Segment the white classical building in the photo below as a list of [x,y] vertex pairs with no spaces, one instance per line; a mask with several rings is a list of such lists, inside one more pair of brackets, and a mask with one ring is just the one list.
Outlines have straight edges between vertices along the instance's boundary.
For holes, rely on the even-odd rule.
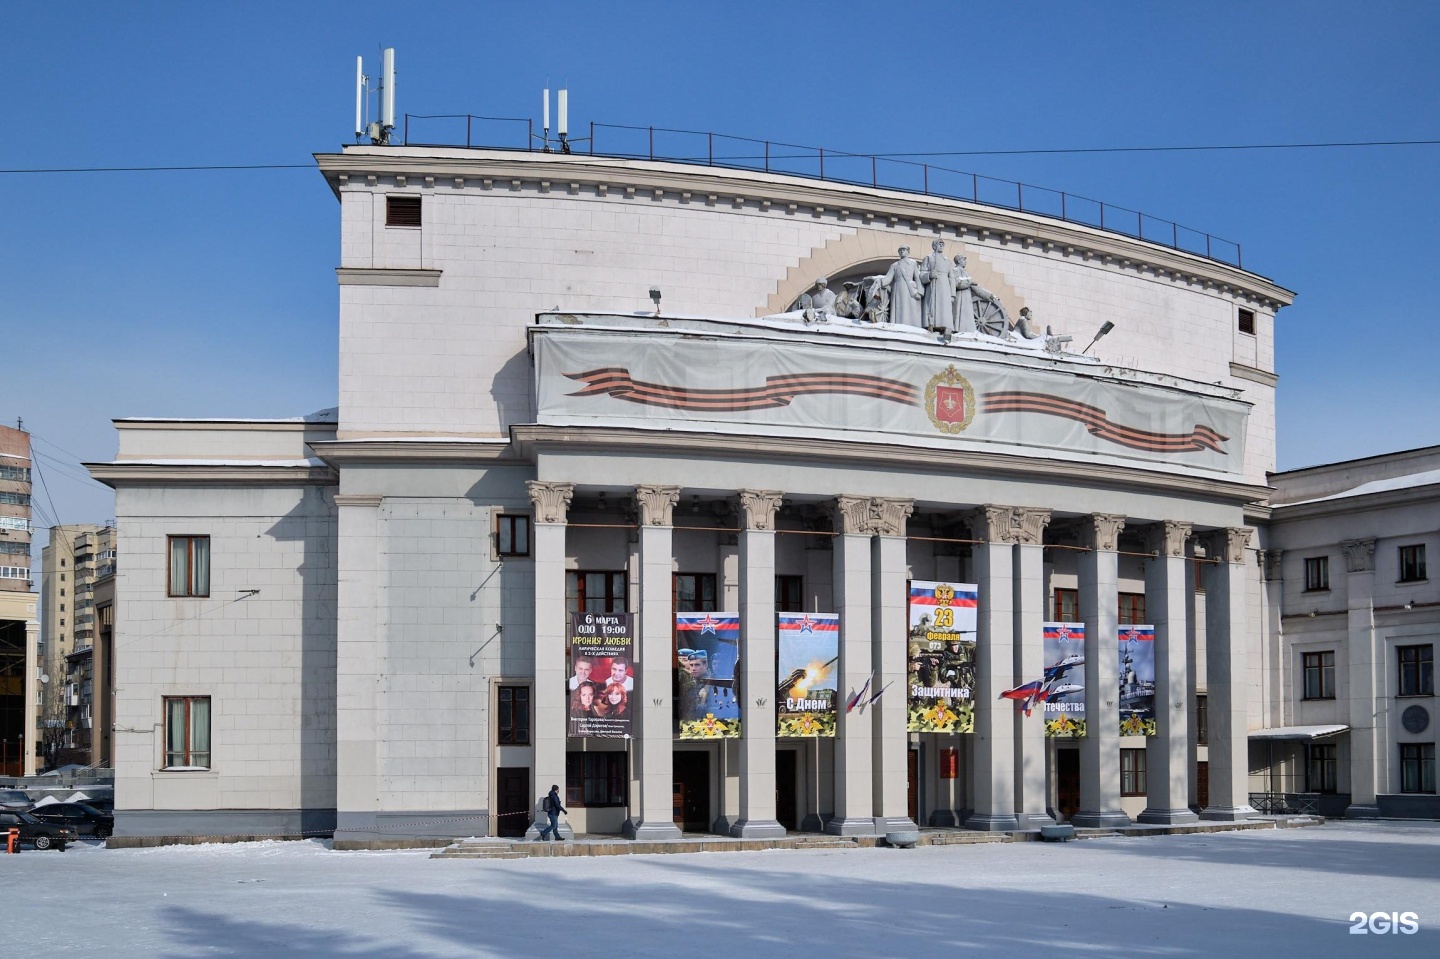
[[[768,837],[799,829],[875,835],[916,823],[1007,830],[1063,819],[1086,825],[1252,816],[1249,734],[1326,717],[1289,715],[1278,589],[1257,558],[1269,548],[1274,440],[1274,315],[1293,295],[1266,278],[1200,254],[1052,217],[884,188],[662,161],[475,149],[360,146],[316,158],[341,207],[339,409],[290,421],[118,420],[119,457],[90,470],[116,489],[119,541],[115,724],[117,837],[274,835],[336,829],[349,842],[525,832],[550,784],[562,786],[574,831],[665,838],[686,830]],[[971,732],[911,732],[907,709],[907,581],[975,584],[978,600]],[[887,689],[864,709],[838,710],[834,737],[782,737],[776,727],[776,611],[839,614],[838,694]],[[567,738],[569,613],[630,613],[634,617],[631,739]],[[676,739],[676,609],[738,613],[740,738]],[[1047,740],[1044,720],[999,695],[1043,674],[1042,622],[1084,622],[1086,737]],[[894,318],[951,311],[956,289],[998,336],[852,318],[800,301],[821,276],[848,297],[888,275]],[[1154,736],[1120,736],[1116,632],[1121,622],[1155,625]],[[899,261],[899,246],[927,253],[938,238],[969,276]],[[1084,357],[1080,350],[1107,324],[1114,329]],[[1013,328],[1026,307],[1034,340]]]

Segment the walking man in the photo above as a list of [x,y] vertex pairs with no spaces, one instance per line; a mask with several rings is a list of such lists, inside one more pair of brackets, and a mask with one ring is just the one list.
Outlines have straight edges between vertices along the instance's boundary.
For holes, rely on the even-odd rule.
[[551,842],[560,837],[558,818],[559,814],[563,812],[568,814],[568,810],[561,804],[558,785],[552,784],[551,789],[542,802],[542,810],[548,815],[549,825],[539,833],[538,840],[544,840],[548,837]]

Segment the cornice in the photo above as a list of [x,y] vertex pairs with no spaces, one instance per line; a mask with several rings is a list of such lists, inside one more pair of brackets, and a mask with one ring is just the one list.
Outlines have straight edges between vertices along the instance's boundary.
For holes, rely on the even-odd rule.
[[341,267],[336,269],[339,286],[384,286],[407,287],[438,287],[443,271],[438,269],[347,268]]
[[1270,521],[1272,525],[1279,525],[1311,519],[1411,506],[1440,500],[1440,483],[1358,495],[1337,497],[1293,504],[1279,504],[1272,507]]
[[110,487],[148,485],[263,485],[268,486],[301,485],[334,485],[338,483],[338,473],[330,467],[300,466],[248,466],[236,464],[213,465],[129,464],[121,463],[82,463],[94,479]]
[[1232,376],[1273,388],[1278,385],[1279,378],[1277,374],[1242,364],[1232,362],[1228,365]]
[[388,440],[366,441],[333,440],[308,443],[316,456],[335,466],[352,465],[427,462],[493,462],[499,460],[519,460],[513,445],[507,441],[466,441]]

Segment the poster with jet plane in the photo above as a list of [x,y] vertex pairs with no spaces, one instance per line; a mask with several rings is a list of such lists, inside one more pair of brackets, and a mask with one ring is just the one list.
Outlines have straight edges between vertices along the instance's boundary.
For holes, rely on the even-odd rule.
[[1156,686],[1155,657],[1155,631],[1153,625],[1121,625],[1119,629],[1119,707],[1120,735],[1156,736],[1155,690]]
[[742,734],[737,684],[737,671],[739,652],[739,614],[732,612],[685,612],[675,614],[677,694],[675,698],[676,738],[683,740],[738,738]]
[[777,737],[835,737],[837,725],[837,690],[839,647],[839,615],[834,613],[777,613],[777,688],[776,693]]
[[1000,693],[1001,698],[1011,699],[1027,718],[1038,709],[1044,718],[1047,738],[1080,738],[1086,734],[1083,676],[1084,670],[1084,625],[1076,623],[1044,623],[1042,648],[1045,665],[1041,676]]
[[962,733],[974,731],[973,693],[975,681],[975,656],[978,604],[978,586],[974,584],[917,581],[910,584],[908,611],[908,712],[907,729],[912,732]]

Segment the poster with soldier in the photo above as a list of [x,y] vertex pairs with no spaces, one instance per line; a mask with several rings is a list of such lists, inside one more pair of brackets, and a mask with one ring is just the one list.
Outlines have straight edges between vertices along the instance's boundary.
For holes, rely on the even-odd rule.
[[835,737],[837,725],[837,693],[839,646],[839,615],[834,613],[777,613],[777,686],[776,695],[777,735],[781,737]]
[[911,581],[908,609],[908,730],[914,732],[958,733],[974,731],[973,698],[978,597],[978,585],[923,581]]
[[739,652],[739,613],[703,612],[675,613],[676,657],[675,721],[677,738],[682,740],[736,738],[741,735],[741,726],[737,672]]
[[624,739],[632,736],[632,711],[631,700],[634,688],[633,651],[634,637],[633,614],[572,613],[569,634],[570,675],[567,680],[568,736],[572,738]]
[[1156,736],[1155,690],[1156,686],[1155,657],[1155,631],[1153,625],[1121,625],[1119,629],[1119,703],[1120,735]]

